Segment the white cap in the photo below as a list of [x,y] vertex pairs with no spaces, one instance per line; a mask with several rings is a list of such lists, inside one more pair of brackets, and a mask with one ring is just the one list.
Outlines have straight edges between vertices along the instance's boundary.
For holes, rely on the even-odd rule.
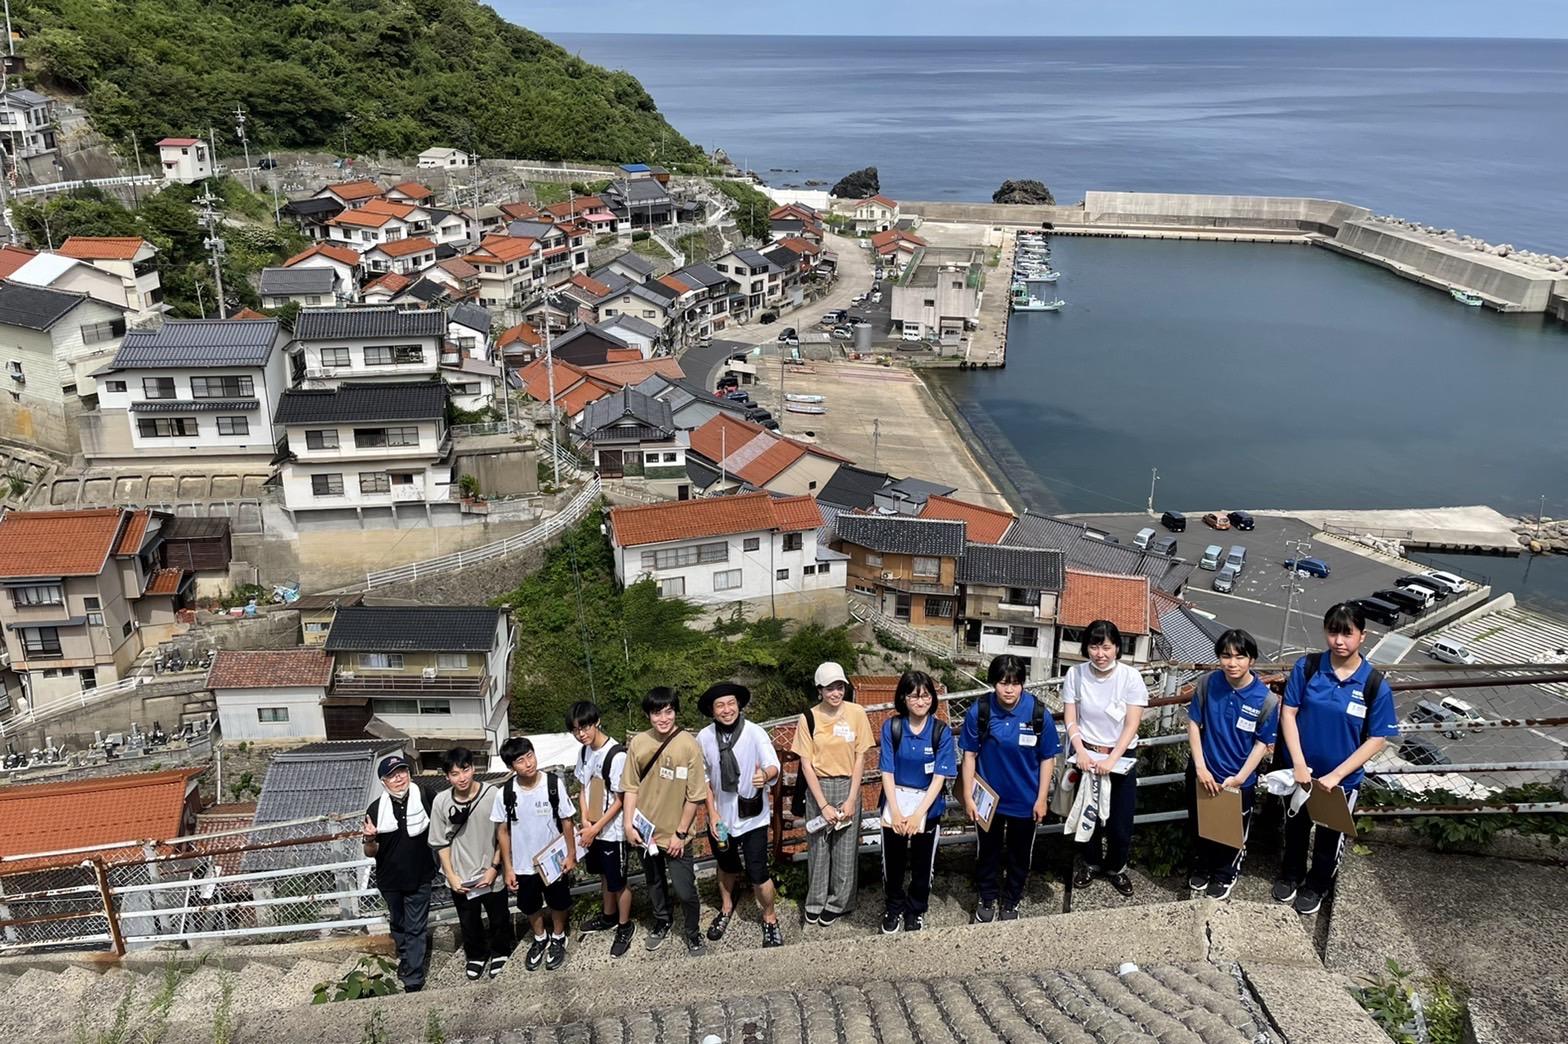
[[815,673],[815,685],[819,687],[825,687],[835,683],[843,683],[847,686],[848,680],[842,667],[836,662],[829,661],[820,664]]

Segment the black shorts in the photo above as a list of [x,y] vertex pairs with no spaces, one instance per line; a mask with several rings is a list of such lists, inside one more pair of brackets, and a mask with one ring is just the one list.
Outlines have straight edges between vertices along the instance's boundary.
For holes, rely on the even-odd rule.
[[564,875],[548,886],[543,885],[543,878],[537,874],[518,875],[517,907],[526,916],[531,916],[547,906],[551,911],[562,912],[569,910],[572,904],[569,875]]
[[628,866],[627,855],[628,845],[623,841],[607,841],[596,838],[591,844],[584,861],[589,872],[599,875],[606,890],[612,893],[618,893],[626,889]]
[[731,837],[727,846],[721,849],[711,831],[709,835],[710,845],[715,855],[718,868],[725,873],[738,874],[744,872],[748,881],[755,887],[770,880],[769,855],[769,828],[765,825],[744,834]]

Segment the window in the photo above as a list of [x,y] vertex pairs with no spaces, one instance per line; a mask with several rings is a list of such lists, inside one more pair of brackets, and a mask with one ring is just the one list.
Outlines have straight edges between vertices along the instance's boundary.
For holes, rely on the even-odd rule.
[[649,452],[644,454],[645,463],[655,465],[659,463],[660,455],[658,452]]
[[665,452],[663,455],[663,461],[666,463],[675,463],[677,460],[677,453],[673,452]]
[[445,699],[406,699],[378,699],[371,701],[373,713],[380,715],[384,714],[425,715],[451,715],[450,701]]
[[243,436],[249,434],[248,421],[246,417],[241,416],[237,417],[217,417],[217,428],[219,436]]
[[57,628],[51,627],[42,627],[34,628],[24,627],[18,629],[25,656],[35,658],[58,657],[63,655]]
[[80,331],[84,344],[94,344],[120,337],[126,333],[126,321],[121,318],[95,323],[81,325]]
[[1003,600],[1006,604],[1017,605],[1039,605],[1039,592],[1034,590],[1009,587]]
[[360,653],[357,658],[359,668],[364,669],[387,670],[402,670],[405,664],[403,653]]
[[466,670],[469,666],[469,658],[467,653],[438,653],[436,666],[440,670]]
[[925,614],[928,619],[939,618],[951,618],[955,615],[956,607],[956,599],[927,596],[925,600]]
[[335,429],[326,429],[322,430],[306,430],[306,445],[308,449],[335,449],[339,447],[339,432]]
[[144,397],[149,400],[158,399],[174,399],[176,395],[175,379],[166,377],[160,378],[150,378],[143,378]]
[[362,495],[385,494],[390,493],[390,478],[387,472],[360,472],[359,477],[359,488]]
[[127,385],[125,381],[121,380],[111,380],[105,382],[104,388],[106,392],[115,393],[123,393],[127,391]]
[[662,579],[659,583],[660,597],[684,597],[685,591],[684,577],[672,577]]
[[423,348],[419,345],[396,345],[392,346],[372,346],[364,349],[365,366],[383,365],[416,364],[424,362]]
[[354,429],[355,448],[368,448],[417,446],[419,442],[419,431],[416,425],[379,429]]
[[818,572],[818,575],[829,575],[831,563],[824,562],[819,564],[817,568]]
[[816,567],[813,565],[805,565],[802,570],[803,576],[813,576],[816,572]]
[[84,597],[83,602],[87,623],[92,626],[103,626],[104,622],[99,598],[92,596]]
[[319,621],[308,621],[303,624],[304,634],[324,634],[330,631],[330,623]]
[[781,581],[785,581],[789,580],[791,571],[789,568],[776,569],[776,580]]
[[122,626],[122,637],[129,637],[133,630],[133,623],[128,619]]
[[34,585],[33,586],[17,587],[11,589],[13,605],[17,607],[44,606],[55,606],[64,604],[62,585]]
[[872,567],[881,567],[883,563],[882,555],[874,552],[866,552],[865,558],[867,566]]
[[758,551],[760,547],[760,538],[754,537],[744,538],[743,545],[743,551],[750,552]]
[[138,420],[138,430],[141,437],[151,438],[197,437],[199,430],[197,418],[145,418]]
[[422,699],[418,701],[420,715],[451,715],[450,701],[443,699]]
[[274,707],[270,708],[257,708],[258,723],[287,723],[289,719],[289,709],[285,707]]
[[193,398],[234,398],[249,397],[254,394],[254,381],[250,376],[225,376],[221,377],[192,377],[190,382]]
[[321,362],[324,367],[348,367],[352,365],[350,351],[347,347],[321,349]]
[[728,562],[728,543],[722,541],[699,545],[642,552],[641,559],[642,568],[659,570],[685,567],[702,563]]
[[782,549],[785,551],[798,551],[802,549],[803,545],[803,536],[800,532],[784,533]]
[[330,474],[319,474],[311,476],[312,494],[317,497],[332,496],[342,496],[344,492],[343,477],[339,472]]
[[1026,626],[1013,626],[1009,628],[1008,639],[1008,645],[1036,647],[1038,643],[1039,633],[1039,628]]
[[718,591],[736,590],[742,587],[742,569],[732,569],[730,570],[720,571],[713,573],[713,590]]
[[914,575],[932,577],[938,576],[940,571],[940,562],[939,558],[915,556],[913,560],[912,570]]
[[904,592],[896,592],[894,614],[896,619],[908,621],[911,615],[911,596]]

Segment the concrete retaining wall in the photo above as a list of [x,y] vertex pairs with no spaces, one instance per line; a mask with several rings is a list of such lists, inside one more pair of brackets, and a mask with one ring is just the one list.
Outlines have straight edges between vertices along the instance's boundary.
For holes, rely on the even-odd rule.
[[1561,282],[1552,274],[1485,253],[1445,245],[1433,239],[1396,226],[1351,220],[1340,227],[1328,246],[1440,288],[1459,286],[1480,294],[1494,306],[1509,311],[1546,312],[1556,283]]
[[149,731],[155,721],[161,723],[166,732],[172,732],[183,723],[185,715],[204,716],[212,698],[205,688],[205,673],[188,675],[176,680],[153,682],[104,701],[21,729],[8,739],[20,751],[44,747],[49,740],[72,751],[81,751],[93,742],[95,730],[107,733],[128,731],[133,721]]

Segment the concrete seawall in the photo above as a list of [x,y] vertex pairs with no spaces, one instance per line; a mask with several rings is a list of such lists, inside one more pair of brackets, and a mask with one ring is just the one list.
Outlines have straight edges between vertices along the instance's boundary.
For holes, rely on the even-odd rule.
[[1493,254],[1474,250],[1376,219],[1369,209],[1340,201],[1302,197],[1230,196],[1093,191],[1077,206],[1036,206],[943,202],[906,202],[901,208],[926,220],[1034,227],[1047,223],[1067,234],[1185,238],[1243,241],[1308,242],[1378,265],[1407,278],[1441,290],[1464,289],[1480,295],[1486,305],[1500,311],[1546,313],[1568,322],[1568,276]]

